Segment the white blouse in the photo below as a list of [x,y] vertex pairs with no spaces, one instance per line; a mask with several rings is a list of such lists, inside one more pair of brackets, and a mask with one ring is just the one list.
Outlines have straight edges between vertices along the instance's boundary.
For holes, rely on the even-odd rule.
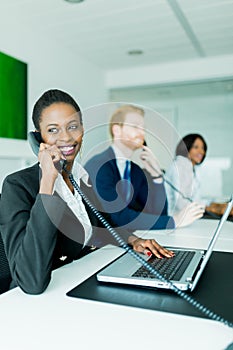
[[[87,213],[81,197],[78,192],[74,188],[74,196],[65,182],[61,174],[59,173],[55,182],[53,192],[57,192],[61,198],[65,201],[70,208],[83,226],[85,234],[85,238],[84,245],[86,245],[90,239],[92,235],[92,226]],[[75,181],[80,185],[80,178],[87,186],[91,187],[88,183],[88,178],[89,176],[85,169],[76,161],[73,166],[72,173]]]
[[[200,184],[200,178],[198,170],[198,166],[193,166],[192,162],[186,157],[181,156],[177,156],[168,169],[165,174],[165,178],[177,189],[183,194],[183,196],[174,189],[165,181],[165,185],[168,202],[168,210],[170,216],[177,212],[184,208],[191,201],[195,201],[201,203]],[[185,197],[190,199],[183,198]]]

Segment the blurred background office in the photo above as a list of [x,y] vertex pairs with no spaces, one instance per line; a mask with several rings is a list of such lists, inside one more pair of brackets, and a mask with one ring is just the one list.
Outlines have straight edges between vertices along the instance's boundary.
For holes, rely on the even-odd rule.
[[[162,166],[165,170],[173,158],[176,142],[187,133],[201,133],[208,143],[208,154],[203,166],[203,196],[212,198],[225,199],[233,190],[233,147],[232,143],[233,121],[233,0],[84,0],[79,2],[60,0],[13,0],[0,2],[0,51],[27,64],[27,131],[32,129],[31,112],[34,102],[42,92],[50,88],[58,88],[68,91],[80,104],[85,113],[84,120],[87,132],[84,147],[84,159],[90,149],[94,149],[96,144],[109,139],[107,123],[113,110],[121,102],[141,104],[146,110],[147,143],[157,155]],[[35,159],[26,140],[8,138],[3,135],[0,139],[0,186],[6,174],[33,163]],[[8,117],[0,109],[0,128]],[[15,104],[14,97],[9,89],[9,102]],[[0,76],[0,104],[1,100],[1,74]],[[19,122],[16,112],[15,123]]]

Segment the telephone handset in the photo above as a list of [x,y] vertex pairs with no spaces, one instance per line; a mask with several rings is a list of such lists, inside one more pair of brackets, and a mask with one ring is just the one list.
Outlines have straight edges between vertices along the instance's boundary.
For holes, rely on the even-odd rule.
[[[37,131],[32,131],[28,133],[28,140],[31,147],[35,155],[38,156],[40,145],[41,142],[43,142],[41,135],[41,133]],[[65,160],[61,160],[58,162],[54,163],[54,165],[59,172],[64,168],[65,164]]]
[[[69,176],[70,181],[79,194],[83,199],[90,209],[120,246],[127,252],[130,254],[146,268],[153,274],[158,278],[170,284],[171,284],[172,290],[178,294],[182,298],[212,319],[219,321],[230,327],[233,327],[232,323],[231,323],[218,315],[211,311],[200,303],[187,294],[180,290],[175,286],[170,281],[165,278],[140,255],[131,248],[124,240],[120,235],[108,222],[103,216],[94,206],[89,199],[83,192],[75,180],[71,172],[66,169],[66,161],[61,161],[59,165]],[[40,144],[43,141],[39,132],[29,132],[28,136],[29,142],[31,146],[34,153],[38,155]]]

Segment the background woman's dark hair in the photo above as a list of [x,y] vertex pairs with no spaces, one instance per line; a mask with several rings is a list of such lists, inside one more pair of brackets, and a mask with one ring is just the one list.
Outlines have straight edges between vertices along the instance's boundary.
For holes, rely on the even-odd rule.
[[70,95],[63,91],[57,89],[53,89],[45,92],[37,101],[34,106],[32,114],[32,119],[35,127],[39,132],[40,128],[41,127],[39,127],[41,115],[44,109],[48,107],[54,103],[66,103],[72,105],[77,112],[79,113],[81,125],[82,123],[82,117],[81,113],[80,108],[73,98]]
[[189,134],[185,136],[184,136],[178,144],[176,148],[176,153],[175,151],[176,156],[180,155],[188,158],[188,154],[194,143],[197,138],[201,139],[204,145],[204,149],[205,153],[202,160],[199,164],[201,164],[204,160],[206,155],[207,149],[207,145],[203,137],[199,134]]

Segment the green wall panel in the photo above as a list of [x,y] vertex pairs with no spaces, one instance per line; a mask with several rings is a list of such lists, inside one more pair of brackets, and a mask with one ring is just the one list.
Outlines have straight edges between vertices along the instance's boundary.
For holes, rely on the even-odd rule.
[[27,64],[12,57],[0,52],[0,137],[9,138],[20,139],[27,140]]

